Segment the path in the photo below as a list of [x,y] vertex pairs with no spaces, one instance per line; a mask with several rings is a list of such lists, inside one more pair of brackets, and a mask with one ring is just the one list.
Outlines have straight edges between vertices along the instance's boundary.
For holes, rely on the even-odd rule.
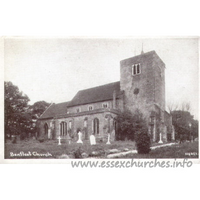
[[[114,158],[124,156],[130,154],[136,154],[137,152],[137,150],[130,150],[132,151],[123,152],[112,154],[107,155],[107,158]],[[154,149],[163,147],[170,146],[177,144],[178,143],[166,143],[168,144],[164,144],[156,146],[151,147],[150,146],[151,150],[155,150]]]

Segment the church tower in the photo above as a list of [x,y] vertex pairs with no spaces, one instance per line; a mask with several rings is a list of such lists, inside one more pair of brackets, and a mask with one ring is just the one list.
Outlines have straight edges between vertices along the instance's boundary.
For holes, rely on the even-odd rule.
[[120,89],[124,91],[124,108],[130,110],[133,114],[136,109],[139,109],[147,119],[147,120],[151,120],[152,113],[157,112],[156,109],[159,110],[161,122],[164,122],[165,100],[165,64],[160,58],[155,51],[152,51],[145,53],[142,50],[141,54],[121,61],[120,64]]

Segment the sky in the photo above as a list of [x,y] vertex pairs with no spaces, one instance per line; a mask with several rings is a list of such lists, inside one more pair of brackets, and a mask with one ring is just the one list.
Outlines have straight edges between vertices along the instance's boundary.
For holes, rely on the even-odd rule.
[[121,80],[120,79],[120,61],[127,58],[132,57],[141,53],[142,47],[144,52],[155,50],[156,52],[166,65],[165,73],[166,105],[173,103],[180,105],[185,102],[190,103],[191,107],[191,112],[197,120],[198,118],[198,95],[199,97],[198,81],[199,69],[198,64],[199,60],[198,55],[198,38],[193,37],[175,38],[170,37],[168,38],[161,37],[153,38],[133,38],[129,37],[109,38],[86,38],[88,37],[77,38],[19,37],[7,37],[4,42],[4,80],[9,81],[18,86],[20,90],[30,98],[30,105],[38,101],[43,101],[55,103],[70,101],[79,90],[97,86]]

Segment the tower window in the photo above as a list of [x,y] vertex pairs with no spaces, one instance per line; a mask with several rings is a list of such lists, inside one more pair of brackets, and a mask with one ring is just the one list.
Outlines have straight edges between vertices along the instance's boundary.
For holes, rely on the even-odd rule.
[[141,73],[141,66],[139,62],[138,64],[136,64],[132,65],[132,74],[133,76]]

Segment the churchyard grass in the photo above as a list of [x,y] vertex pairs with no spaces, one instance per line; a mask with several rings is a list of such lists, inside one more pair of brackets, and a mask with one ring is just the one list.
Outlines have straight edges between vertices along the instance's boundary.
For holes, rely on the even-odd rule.
[[11,157],[9,152],[13,152],[15,154],[22,152],[26,153],[31,152],[36,152],[39,154],[44,154],[48,152],[53,156],[47,157],[48,159],[55,158],[59,158],[59,156],[64,155],[62,154],[69,155],[71,159],[72,157],[73,159],[74,152],[80,147],[81,147],[81,151],[86,153],[89,155],[93,152],[99,152],[97,157],[105,157],[106,151],[106,150],[111,149],[117,149],[123,151],[126,147],[130,150],[136,149],[135,148],[135,143],[131,141],[117,141],[111,142],[111,144],[106,146],[106,142],[100,142],[96,144],[98,145],[90,145],[89,141],[84,141],[83,144],[76,144],[78,143],[72,141],[70,145],[66,140],[61,140],[62,145],[58,145],[58,140],[48,140],[41,143],[37,140],[30,139],[25,141],[25,140],[21,141],[18,139],[16,144],[13,144],[9,139],[5,144],[5,158],[24,158],[35,159],[40,158],[44,159],[46,157],[37,157],[33,156],[23,157],[19,156]]
[[[75,153],[80,146],[81,148],[81,152],[85,152],[89,157],[106,158],[108,150],[114,149],[119,151],[136,150],[135,143],[131,141],[113,141],[110,145],[106,145],[106,142],[99,142],[95,145],[91,146],[89,141],[84,141],[83,144],[77,144],[75,141],[70,144],[65,140],[61,141],[62,145],[58,145],[58,140],[48,140],[41,143],[36,140],[30,139],[26,141],[21,141],[18,139],[16,144],[13,144],[9,139],[5,144],[5,158],[20,159],[20,158],[25,159],[23,158],[30,159],[45,159],[60,158],[61,155],[67,155],[71,158],[74,158],[74,151]],[[187,159],[194,158],[198,158],[198,141],[196,141],[191,143],[187,142],[181,144],[177,144],[170,146],[158,148],[154,150],[151,150],[149,154],[129,154],[125,156],[117,157],[115,158],[136,158],[134,159],[143,158],[189,158]],[[31,156],[25,157],[17,156],[13,157],[9,155],[12,151],[14,154],[18,154],[21,152],[27,153],[30,152],[36,152],[39,154],[44,154],[49,153],[53,156],[46,157],[42,156]],[[155,143],[151,146],[159,145]],[[95,152],[96,155],[91,153]]]
[[163,158],[189,158],[187,159],[197,158],[199,157],[198,152],[198,146],[199,146],[197,141],[191,143],[190,142],[186,142],[181,144],[176,144],[172,146],[163,147],[155,149],[156,150],[151,150],[149,154],[130,154],[119,158],[136,158],[134,159],[142,158]]

